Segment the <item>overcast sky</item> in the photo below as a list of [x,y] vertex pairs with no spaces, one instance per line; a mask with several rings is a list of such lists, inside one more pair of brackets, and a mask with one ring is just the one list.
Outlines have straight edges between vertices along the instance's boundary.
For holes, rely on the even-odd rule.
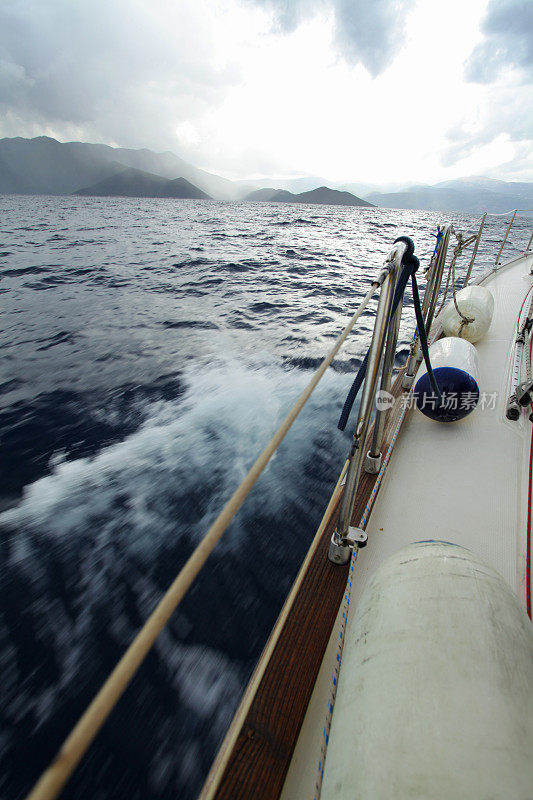
[[0,136],[50,135],[62,140],[81,140],[175,152],[195,165],[230,178],[318,176],[335,181],[390,182],[434,182],[456,177],[481,174],[508,180],[533,180],[533,0],[273,0],[0,0]]

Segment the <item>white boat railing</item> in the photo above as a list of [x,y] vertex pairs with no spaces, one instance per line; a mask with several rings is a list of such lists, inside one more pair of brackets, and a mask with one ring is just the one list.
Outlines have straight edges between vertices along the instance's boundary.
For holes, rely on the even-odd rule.
[[[474,244],[473,250],[470,262],[464,279],[463,288],[468,285],[477,254],[481,237],[487,214],[485,212],[482,216],[477,234],[475,234],[472,240]],[[462,250],[469,246],[470,242],[465,241]]]
[[501,264],[500,259],[502,252],[517,213],[517,209],[515,209],[512,214],[512,217],[510,221],[498,252],[495,262],[494,269],[496,270],[499,265]]

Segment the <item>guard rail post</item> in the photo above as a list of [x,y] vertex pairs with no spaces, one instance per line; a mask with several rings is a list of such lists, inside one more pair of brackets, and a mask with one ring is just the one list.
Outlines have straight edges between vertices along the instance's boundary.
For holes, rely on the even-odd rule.
[[381,444],[384,431],[386,414],[388,410],[387,404],[392,398],[390,392],[392,381],[392,373],[393,369],[403,304],[403,297],[402,297],[395,312],[394,317],[388,331],[381,377],[379,397],[380,402],[376,404],[376,415],[374,421],[374,428],[371,446],[366,456],[365,463],[365,471],[371,474],[377,474],[381,466],[382,459]]
[[385,279],[382,283],[372,338],[369,352],[367,369],[355,431],[349,456],[349,464],[342,498],[338,524],[332,536],[327,557],[336,564],[346,564],[350,558],[352,548],[366,539],[366,534],[358,529],[350,526],[364,457],[364,447],[372,414],[383,351],[392,305],[395,285],[401,262],[407,247],[406,242],[400,241],[395,244],[384,264]]

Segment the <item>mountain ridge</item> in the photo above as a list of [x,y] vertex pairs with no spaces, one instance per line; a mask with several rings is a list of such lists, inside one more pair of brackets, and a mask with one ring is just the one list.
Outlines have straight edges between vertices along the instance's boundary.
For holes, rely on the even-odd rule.
[[303,203],[365,207],[374,207],[372,203],[366,201],[357,196],[345,191],[341,191],[325,186],[321,186],[309,191],[302,192],[297,194],[281,189],[260,189],[252,192],[244,198],[245,201],[262,202]]
[[526,210],[533,209],[533,183],[520,183],[516,185],[508,182],[494,182],[498,186],[493,188],[492,179],[482,179],[486,183],[477,185],[470,179],[467,178],[444,182],[430,186],[416,186],[404,191],[391,193],[371,193],[364,198],[380,207],[447,212],[482,213],[504,213],[515,208]]
[[[245,196],[253,200],[265,199],[268,193],[288,192],[277,196],[278,202],[331,202],[304,195],[318,191],[344,192],[378,207],[454,212],[479,213],[483,212],[502,213],[514,208],[533,209],[533,183],[504,181],[480,176],[471,176],[429,185],[399,184],[397,190],[392,183],[378,191],[374,185],[354,182],[329,182],[329,189],[322,178],[312,177],[234,182],[196,167],[169,151],[157,153],[146,148],[136,150],[82,142],[60,142],[50,137],[42,136],[31,139],[16,137],[0,139],[0,194],[72,194],[89,188],[116,175],[119,171],[130,168],[169,180],[182,178],[204,193],[217,200],[242,200]],[[256,191],[261,191],[264,196],[252,197]],[[294,189],[306,189],[295,194]]]
[[235,199],[239,192],[232,182],[194,167],[172,153],[155,153],[147,149],[135,150],[124,148],[114,148],[108,145],[79,142],[60,142],[50,137],[36,137],[31,139],[13,137],[0,139],[0,194],[14,193],[29,194],[70,194],[110,177],[117,171],[117,163],[169,179],[184,178],[202,191],[219,199]]
[[213,199],[207,194],[184,178],[167,179],[151,173],[131,167],[127,167],[104,179],[90,186],[78,190],[73,194],[81,196],[96,196],[107,197],[111,196],[134,197],[173,198],[184,199]]

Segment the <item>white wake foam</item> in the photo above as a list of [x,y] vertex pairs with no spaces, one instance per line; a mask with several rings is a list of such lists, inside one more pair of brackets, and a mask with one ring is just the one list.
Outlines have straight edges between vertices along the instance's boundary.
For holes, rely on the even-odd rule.
[[[182,530],[195,538],[199,538],[241,480],[278,425],[286,412],[310,378],[310,373],[284,370],[275,366],[251,368],[232,362],[210,370],[190,372],[186,377],[187,392],[176,401],[159,401],[148,406],[146,420],[136,432],[120,442],[106,447],[95,456],[71,461],[54,459],[51,474],[26,487],[19,505],[0,514],[0,524],[61,538],[64,542],[88,532],[103,554],[110,536],[124,536],[129,551],[153,551],[161,540]],[[330,372],[325,377],[260,480],[260,484],[245,503],[248,513],[267,504],[272,513],[278,512],[287,501],[296,498],[301,488],[300,466],[312,453],[319,438],[335,430],[336,418],[350,377]],[[20,563],[28,558],[28,540],[19,534],[13,542],[12,558]],[[334,433],[330,438],[340,459],[346,441]],[[180,519],[180,508],[185,511],[185,520]]]

